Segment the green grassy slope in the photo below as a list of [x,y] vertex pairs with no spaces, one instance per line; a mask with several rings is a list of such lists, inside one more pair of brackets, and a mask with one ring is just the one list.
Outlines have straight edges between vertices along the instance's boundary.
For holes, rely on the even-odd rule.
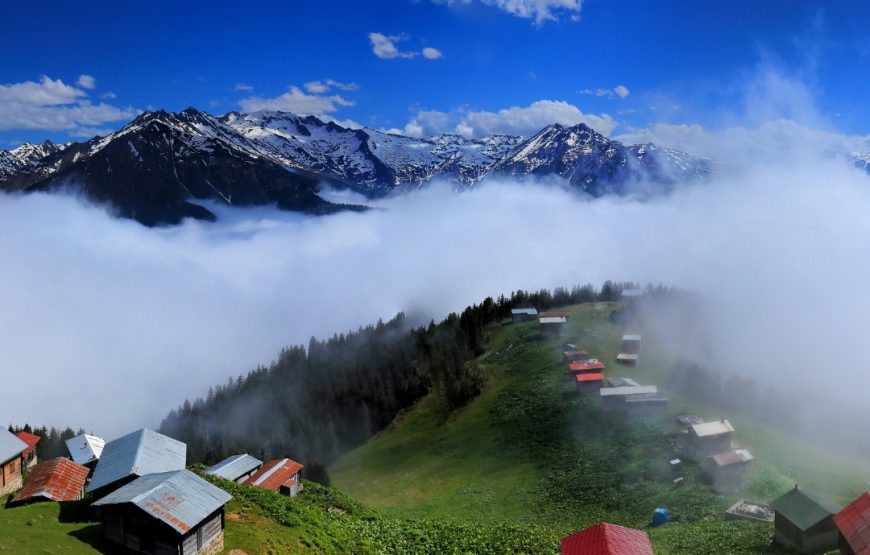
[[795,478],[806,487],[816,487],[844,502],[862,490],[870,469],[807,446],[753,424],[731,417],[737,429],[735,440],[748,447],[757,458],[744,490],[732,496],[717,496],[702,482],[698,465],[688,465],[684,473],[686,486],[674,489],[666,462],[675,455],[667,432],[676,431],[675,414],[689,411],[710,418],[729,415],[693,404],[665,390],[672,400],[667,413],[656,417],[625,419],[599,411],[597,399],[579,398],[566,377],[560,355],[562,342],[571,341],[608,364],[608,375],[632,377],[644,384],[663,385],[673,363],[656,350],[651,330],[640,330],[645,336],[643,365],[637,369],[615,365],[614,360],[623,329],[607,320],[615,305],[597,304],[572,307],[569,328],[560,338],[541,338],[535,322],[491,326],[489,351],[479,359],[489,379],[485,393],[447,419],[434,397],[427,398],[373,440],[342,458],[329,469],[335,486],[390,514],[453,518],[465,522],[497,521],[542,524],[558,536],[604,520],[637,527],[646,526],[655,507],[668,506],[674,521],[670,526],[650,531],[657,552],[722,552],[717,546],[727,545],[730,553],[776,552],[769,544],[770,526],[723,522],[722,513],[738,496],[769,500],[791,487]]

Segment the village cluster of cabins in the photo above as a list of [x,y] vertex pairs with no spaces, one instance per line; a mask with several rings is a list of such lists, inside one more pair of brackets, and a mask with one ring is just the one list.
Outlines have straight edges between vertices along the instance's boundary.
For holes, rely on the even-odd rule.
[[[37,464],[35,448],[41,437],[25,432],[12,433],[0,427],[0,496],[16,493],[9,501],[9,506],[42,501],[75,501],[88,497],[97,517],[101,522],[105,539],[129,552],[163,555],[213,554],[223,551],[224,507],[232,496],[186,468],[186,444],[146,428],[107,442],[98,437],[82,434],[66,441],[70,458],[59,458]],[[302,490],[301,475],[302,465],[288,458],[263,462],[247,454],[232,456],[209,468],[205,472],[228,480],[293,496]]]

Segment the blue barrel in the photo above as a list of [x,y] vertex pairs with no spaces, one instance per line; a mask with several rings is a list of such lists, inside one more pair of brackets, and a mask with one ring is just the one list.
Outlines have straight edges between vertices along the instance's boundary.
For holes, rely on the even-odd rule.
[[655,509],[652,519],[652,526],[659,526],[663,525],[667,523],[669,518],[669,511],[665,508],[660,507]]

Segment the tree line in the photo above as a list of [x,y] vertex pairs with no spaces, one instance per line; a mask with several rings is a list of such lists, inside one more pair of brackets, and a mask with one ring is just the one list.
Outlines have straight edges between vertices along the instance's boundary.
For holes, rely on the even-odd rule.
[[462,406],[480,393],[485,380],[475,360],[485,349],[487,341],[486,325],[509,317],[512,307],[533,307],[542,310],[586,302],[617,300],[628,283],[606,282],[599,290],[590,285],[528,292],[521,290],[470,306],[460,313],[450,313],[442,322],[414,327],[404,315],[325,340],[311,339],[307,348],[299,345],[284,348],[270,365],[257,368],[222,385],[210,388],[206,397],[185,401],[164,419],[159,430],[188,444],[188,462],[213,463],[231,454],[245,452],[262,459],[289,456],[322,473],[323,465],[333,461],[338,455],[361,444],[388,425],[401,412],[432,391],[448,412]]

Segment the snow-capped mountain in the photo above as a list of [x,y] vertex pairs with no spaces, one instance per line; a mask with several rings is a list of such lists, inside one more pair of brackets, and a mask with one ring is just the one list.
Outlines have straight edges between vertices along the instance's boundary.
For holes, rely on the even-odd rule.
[[143,113],[119,131],[81,143],[28,145],[0,153],[0,190],[50,190],[63,187],[79,189],[92,200],[110,205],[121,215],[149,225],[178,222],[185,217],[210,219],[215,216],[198,201],[209,200],[238,206],[273,204],[285,209],[319,213],[358,207],[335,206],[316,194],[323,182],[339,188],[349,188],[374,198],[420,186],[439,178],[466,189],[491,176],[554,176],[591,195],[629,193],[638,181],[662,191],[677,183],[707,177],[712,161],[652,145],[625,146],[581,124],[571,127],[550,125],[531,138],[498,135],[473,140],[452,134],[417,139],[370,129],[351,129],[313,117],[281,112],[231,113],[218,117],[190,108],[178,113],[160,111]]

